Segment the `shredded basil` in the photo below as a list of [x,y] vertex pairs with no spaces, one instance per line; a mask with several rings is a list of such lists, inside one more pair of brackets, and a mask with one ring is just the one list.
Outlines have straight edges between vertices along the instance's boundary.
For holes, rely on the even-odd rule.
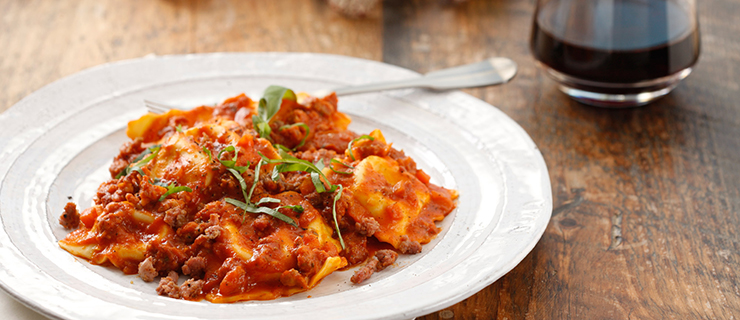
[[[299,159],[287,153],[286,151],[279,149],[278,151],[282,159],[270,159],[260,153],[259,154],[265,163],[272,164],[277,164],[273,172],[273,177],[278,172],[301,171],[310,173],[312,181],[318,193],[329,192],[336,192],[332,209],[335,225],[335,229],[337,233],[343,250],[346,248],[338,224],[336,216],[336,203],[342,195],[343,185],[334,185],[330,183],[327,177],[323,174],[322,170],[324,166],[322,160],[313,165],[311,162]],[[330,186],[328,190],[320,178],[322,178],[328,182]]]
[[[233,169],[237,171],[241,174],[245,172],[248,168],[248,166],[236,166],[236,163],[238,155],[238,148],[232,145],[225,148],[221,150],[217,156],[217,158],[221,164],[228,168]],[[225,152],[234,152],[234,157],[230,160],[221,160],[221,155]]]
[[363,135],[350,141],[347,148],[349,150],[350,156],[354,162],[356,159],[353,153],[352,148],[353,143],[357,141],[367,139],[372,141],[375,139],[371,136],[367,135]]
[[175,193],[183,191],[190,192],[192,192],[192,189],[186,186],[178,186],[173,182],[174,183],[170,183],[167,187],[167,192],[160,197],[158,201],[160,202],[162,201],[168,196]]
[[292,210],[297,213],[303,213],[305,209],[300,205],[287,205],[285,206],[281,206],[281,208],[287,208]]
[[123,170],[114,177],[117,179],[126,176],[133,171],[139,172],[143,176],[144,174],[141,168],[152,160],[158,153],[162,146],[158,144],[152,146],[148,148],[138,156]]
[[256,166],[254,173],[254,180],[248,195],[249,196],[244,198],[247,203],[251,202],[251,198],[259,180],[260,171],[261,167],[264,162],[263,161],[259,161]]
[[271,129],[269,123],[272,118],[279,110],[283,99],[295,101],[297,100],[295,93],[290,89],[279,86],[271,85],[264,91],[263,96],[260,100],[258,106],[257,114],[252,117],[254,127],[260,136],[260,137],[268,139],[271,133]]
[[336,210],[336,205],[337,201],[341,198],[343,188],[342,184],[337,187],[339,188],[334,197],[333,202],[332,213],[335,226],[341,246],[344,251],[345,248],[345,244],[339,228],[337,219]]
[[295,227],[298,227],[298,224],[291,218],[281,213],[276,209],[274,209],[267,207],[260,207],[254,204],[249,203],[245,203],[241,201],[231,198],[227,198],[224,200],[228,203],[238,207],[246,212],[255,213],[257,214],[262,213],[267,214],[273,217],[283,221]]
[[209,163],[212,162],[212,155],[211,151],[204,146],[203,145],[202,150],[207,154]]
[[336,159],[331,159],[331,163],[336,163],[344,166],[351,169],[354,169],[355,167],[351,165],[347,164]]
[[[282,150],[278,150],[279,153],[282,159],[270,159],[260,153],[259,153],[265,163],[273,164],[277,164],[275,171],[280,173],[285,172],[301,171],[311,173],[312,181],[318,193],[334,192],[338,186],[330,184],[330,188],[328,190],[325,185],[321,180],[329,181],[320,168],[308,161],[302,160],[295,157]],[[275,175],[273,171],[273,177]]]

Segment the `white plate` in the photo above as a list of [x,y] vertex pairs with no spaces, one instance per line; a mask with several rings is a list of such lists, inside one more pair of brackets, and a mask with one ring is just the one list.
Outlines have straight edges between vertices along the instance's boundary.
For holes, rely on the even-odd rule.
[[414,158],[436,183],[460,191],[458,207],[441,225],[443,232],[418,255],[402,256],[397,263],[358,287],[348,282],[353,270],[333,273],[312,291],[277,300],[219,304],[178,300],[157,296],[154,283],[145,283],[135,276],[126,276],[113,267],[94,266],[61,250],[56,243],[66,234],[57,221],[68,198],[87,208],[98,185],[108,177],[107,168],[125,138],[125,123],[144,114],[143,98],[175,105],[211,104],[242,92],[256,98],[271,83],[310,93],[343,85],[415,77],[415,72],[376,62],[332,55],[279,53],[214,54],[155,57],[120,62],[92,68],[53,83],[27,97],[0,116],[0,229],[0,286],[22,302],[52,318],[99,319],[123,318],[134,319],[230,319],[245,318],[276,319],[404,319],[430,313],[461,301],[490,284],[511,270],[530,252],[546,228],[552,209],[550,182],[543,158],[529,136],[500,110],[462,92],[435,93],[422,90],[407,90],[342,97],[338,107],[353,118],[351,129],[362,134],[379,127],[388,140]]

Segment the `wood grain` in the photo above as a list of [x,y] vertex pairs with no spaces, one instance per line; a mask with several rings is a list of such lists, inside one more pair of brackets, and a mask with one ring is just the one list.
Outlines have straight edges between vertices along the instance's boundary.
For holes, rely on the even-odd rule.
[[530,134],[542,152],[550,170],[555,208],[550,224],[536,248],[509,274],[465,301],[419,319],[732,319],[740,313],[740,104],[740,28],[734,18],[740,14],[740,1],[710,0],[699,2],[703,51],[693,74],[668,96],[647,107],[627,110],[605,110],[584,106],[566,98],[536,65],[528,50],[528,41],[534,1],[474,0],[458,5],[429,0],[387,0],[364,20],[344,19],[320,0],[237,1],[197,0],[110,1],[82,0],[70,1],[0,0],[0,112],[44,85],[83,69],[103,63],[147,55],[223,51],[298,51],[332,53],[383,61],[422,72],[498,56],[512,57],[520,66],[516,79],[505,86],[466,90],[506,112]]

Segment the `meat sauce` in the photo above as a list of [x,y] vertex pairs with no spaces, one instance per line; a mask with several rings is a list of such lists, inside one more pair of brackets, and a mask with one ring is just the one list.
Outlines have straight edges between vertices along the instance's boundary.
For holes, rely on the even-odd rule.
[[[174,110],[162,115],[149,114],[129,123],[127,134],[132,140],[125,144],[111,166],[111,179],[99,187],[92,207],[79,212],[73,202],[66,206],[59,222],[66,228],[74,230],[58,243],[64,249],[95,264],[111,264],[127,274],[137,274],[145,281],[159,280],[158,293],[174,298],[218,302],[273,299],[308,290],[333,271],[362,265],[351,280],[357,284],[394,263],[398,254],[415,254],[440,231],[435,225],[455,208],[456,192],[430,183],[429,178],[409,157],[386,142],[380,130],[363,137],[347,129],[351,119],[337,110],[337,100],[334,94],[319,99],[299,94],[297,100],[283,99],[277,112],[269,121],[271,134],[262,139],[252,124],[259,108],[256,102],[243,95],[228,99],[216,107],[199,107],[189,111]],[[307,161],[323,168],[319,184],[335,187],[320,193],[316,179],[320,173],[307,170],[277,170],[279,164],[264,160],[279,160],[285,157]],[[251,210],[239,207],[239,201]]]

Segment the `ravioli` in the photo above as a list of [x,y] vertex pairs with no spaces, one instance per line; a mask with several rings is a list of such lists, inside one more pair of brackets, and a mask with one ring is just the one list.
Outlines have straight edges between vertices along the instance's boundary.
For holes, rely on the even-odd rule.
[[[174,110],[161,115],[149,114],[129,123],[127,134],[131,140],[125,144],[111,166],[111,178],[99,187],[92,207],[79,212],[74,204],[68,204],[59,222],[75,229],[59,242],[61,248],[94,264],[114,266],[127,274],[138,274],[143,281],[159,281],[157,293],[174,298],[224,303],[248,300],[276,299],[311,289],[336,270],[372,262],[383,256],[382,266],[375,262],[370,274],[390,265],[397,255],[392,250],[416,254],[421,244],[429,242],[440,230],[434,225],[454,209],[455,192],[432,184],[411,159],[385,142],[380,130],[362,137],[347,129],[350,118],[338,111],[336,95],[316,98],[280,87],[269,87],[259,104],[242,94],[214,107],[202,106],[189,111]],[[188,277],[185,282],[177,281],[180,276]]]

